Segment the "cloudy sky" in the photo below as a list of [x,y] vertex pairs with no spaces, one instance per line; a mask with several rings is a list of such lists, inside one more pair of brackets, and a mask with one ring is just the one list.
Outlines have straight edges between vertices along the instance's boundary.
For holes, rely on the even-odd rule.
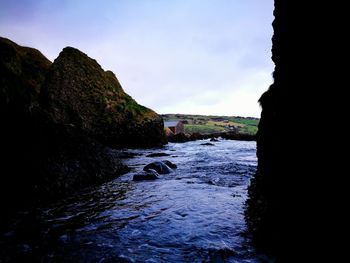
[[221,115],[260,116],[260,110],[257,100],[273,81],[271,76],[274,66],[271,60],[271,44],[273,12],[273,0],[94,0],[0,0],[0,35],[11,39],[19,44],[37,48],[53,62],[65,45],[76,47],[98,61],[105,70],[112,70],[117,76],[126,92],[140,103],[153,109],[159,113],[184,113]]

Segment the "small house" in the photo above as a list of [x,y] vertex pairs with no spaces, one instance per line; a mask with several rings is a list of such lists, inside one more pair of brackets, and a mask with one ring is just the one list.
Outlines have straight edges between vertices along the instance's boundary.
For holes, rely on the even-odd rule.
[[164,123],[164,127],[169,128],[174,134],[183,133],[184,133],[184,125],[182,121],[167,121],[165,122]]

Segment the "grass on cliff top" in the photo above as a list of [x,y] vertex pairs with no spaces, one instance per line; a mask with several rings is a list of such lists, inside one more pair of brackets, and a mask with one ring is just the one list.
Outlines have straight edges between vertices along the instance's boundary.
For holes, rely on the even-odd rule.
[[108,84],[101,94],[97,95],[102,100],[101,105],[105,106],[107,110],[106,113],[106,119],[108,123],[115,122],[116,120],[120,122],[142,122],[148,119],[152,119],[156,116],[155,112],[148,108],[139,104],[129,95],[123,90],[118,80],[115,76],[113,72],[107,71],[105,73],[105,79]]

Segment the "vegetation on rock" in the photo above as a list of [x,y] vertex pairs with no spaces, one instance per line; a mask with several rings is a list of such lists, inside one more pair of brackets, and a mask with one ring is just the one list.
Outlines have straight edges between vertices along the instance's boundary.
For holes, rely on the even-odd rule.
[[56,123],[67,124],[72,124],[103,143],[107,145],[115,147],[124,146],[153,146],[162,144],[163,132],[163,121],[155,112],[139,104],[127,94],[124,91],[115,75],[110,71],[104,71],[97,62],[78,50],[70,47],[63,49],[63,50],[50,68],[43,90],[41,98],[41,104],[49,113]]
[[163,121],[155,112],[138,104],[124,92],[114,74],[109,71],[105,72],[95,61],[76,49],[66,47],[53,64],[37,50],[20,46],[6,38],[0,38],[0,116],[2,123],[0,134],[1,154],[0,201],[3,206],[11,209],[17,205],[22,205],[26,202],[48,201],[75,192],[80,188],[100,183],[126,172],[128,168],[118,159],[119,153],[107,146],[152,146],[161,145],[163,138]]

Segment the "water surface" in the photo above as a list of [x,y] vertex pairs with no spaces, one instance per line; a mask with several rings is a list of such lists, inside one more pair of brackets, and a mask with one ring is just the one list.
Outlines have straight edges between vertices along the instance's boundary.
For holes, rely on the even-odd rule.
[[[2,254],[4,262],[16,253],[18,259],[32,257],[34,261],[51,262],[262,262],[261,258],[257,255],[244,234],[246,230],[243,214],[249,180],[256,172],[256,142],[221,140],[212,146],[201,145],[204,141],[197,141],[180,144],[170,144],[161,149],[129,150],[140,155],[124,161],[132,168],[131,172],[93,189],[88,189],[71,198],[62,201],[48,207],[30,211],[22,212],[9,230],[3,234],[4,241],[1,245],[4,250]],[[143,170],[143,166],[155,160],[169,160],[179,166],[172,174],[161,175],[159,180],[134,182],[132,175]],[[165,157],[146,157],[146,154],[161,152],[171,154]]]

